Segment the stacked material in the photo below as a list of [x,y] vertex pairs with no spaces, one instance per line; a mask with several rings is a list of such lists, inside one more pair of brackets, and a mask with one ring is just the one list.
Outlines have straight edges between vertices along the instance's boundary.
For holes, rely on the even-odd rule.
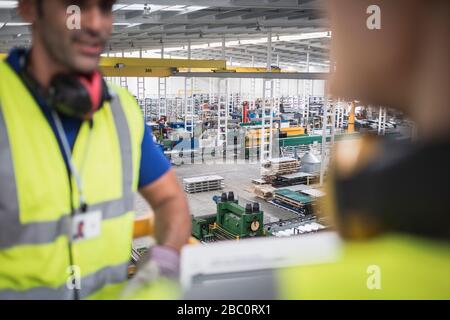
[[305,208],[313,203],[313,199],[309,196],[304,194],[287,189],[279,189],[275,191],[274,202],[287,208],[294,210],[298,212],[303,212]]
[[188,193],[194,193],[211,191],[223,189],[224,185],[224,178],[220,176],[216,175],[209,176],[203,176],[183,179],[184,191]]
[[309,185],[315,178],[315,176],[311,174],[303,172],[298,172],[294,173],[277,176],[272,182],[274,187],[284,187],[303,184],[305,185]]
[[318,189],[314,189],[313,188],[309,189],[306,189],[301,191],[302,193],[310,196],[316,198],[320,198],[325,196],[326,194],[325,192]]
[[298,185],[288,186],[282,189],[287,189],[296,192],[304,192],[302,191],[307,190],[313,188],[309,185],[306,185],[300,184]]
[[264,200],[268,201],[273,199],[274,195],[275,188],[274,188],[270,185],[267,184],[263,185],[257,185],[255,186],[253,191],[256,196]]
[[267,183],[263,180],[261,179],[253,179],[252,182],[253,185],[262,185]]
[[282,128],[280,129],[281,133],[285,133],[287,137],[288,136],[295,136],[304,135],[305,133],[305,129],[302,127],[290,127],[286,128]]
[[299,161],[293,158],[283,157],[285,158],[276,158],[268,160],[262,164],[261,172],[262,178],[266,181],[273,181],[277,176],[294,173],[299,171],[300,165]]

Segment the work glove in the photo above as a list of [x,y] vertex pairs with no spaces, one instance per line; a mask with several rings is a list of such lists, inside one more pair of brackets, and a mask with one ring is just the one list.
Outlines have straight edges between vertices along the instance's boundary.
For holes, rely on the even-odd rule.
[[[167,283],[164,287],[167,289],[170,287],[174,290],[163,290],[162,295],[159,299],[174,299],[178,297],[178,289],[177,284],[179,276],[179,266],[180,260],[178,252],[168,247],[156,245],[158,246],[151,247],[145,256],[139,262],[137,267],[138,271],[128,283],[122,293],[121,297],[124,299],[146,299],[147,295],[142,293],[150,291],[152,286],[160,287],[161,282]],[[150,295],[154,297],[154,292]]]

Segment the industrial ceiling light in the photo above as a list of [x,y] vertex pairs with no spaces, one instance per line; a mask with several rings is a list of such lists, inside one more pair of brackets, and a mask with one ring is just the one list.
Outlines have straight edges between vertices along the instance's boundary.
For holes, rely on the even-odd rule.
[[199,38],[203,38],[203,35],[201,31],[199,34]]
[[261,28],[258,22],[255,30],[256,31],[261,31]]

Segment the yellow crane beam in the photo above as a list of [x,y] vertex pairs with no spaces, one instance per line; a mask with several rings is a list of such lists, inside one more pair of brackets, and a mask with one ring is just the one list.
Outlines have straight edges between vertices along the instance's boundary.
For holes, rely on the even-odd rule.
[[[200,72],[223,73],[244,73],[253,72],[258,73],[267,72],[267,68],[249,67],[235,67],[227,68],[225,60],[200,60],[178,59],[165,59],[143,58],[119,58],[103,57],[100,63],[100,67],[104,75],[108,77],[168,77],[174,75],[175,73],[180,74],[184,72]],[[281,73],[281,68],[273,68],[272,73]]]
[[106,57],[102,57],[100,63],[100,67],[132,67],[155,68],[191,68],[214,69],[221,70],[226,69],[226,60],[203,60],[181,59],[166,59],[144,58],[126,58]]
[[108,67],[104,67],[100,67],[102,74],[106,77],[164,77],[168,77],[172,75],[178,69],[174,68],[154,68],[138,67],[134,66],[122,68]]
[[180,69],[199,69],[204,71],[219,70],[226,70],[226,60],[203,60],[181,59],[167,59],[145,58],[128,58],[102,57],[99,65],[105,77],[168,77],[172,75]]
[[[251,72],[264,73],[268,72],[267,68],[263,67],[229,67],[225,69],[227,70],[217,70],[214,72],[227,72],[246,73]],[[273,67],[271,72],[274,73],[280,73],[281,71],[281,69],[277,67]]]
[[[110,77],[166,77],[170,76],[179,69],[195,69],[205,71],[226,70],[226,60],[203,60],[181,59],[167,59],[145,58],[136,58],[102,57],[99,64],[100,68],[105,76]],[[3,53],[0,53],[0,60],[6,59],[7,54]]]
[[[228,67],[225,69],[213,69],[207,70],[199,68],[178,68],[177,72],[181,73],[190,72],[194,73],[199,72],[223,73],[268,73],[267,68],[263,67]],[[280,68],[273,68],[271,73],[280,73],[282,72]]]
[[[179,59],[136,58],[102,57],[99,64],[101,70],[104,76],[109,77],[170,77],[176,73],[191,72],[231,73],[266,73],[268,68],[252,67],[233,67],[227,68],[225,60],[203,60]],[[274,68],[271,73],[282,73],[280,68]],[[8,54],[0,53],[0,60],[5,58]]]

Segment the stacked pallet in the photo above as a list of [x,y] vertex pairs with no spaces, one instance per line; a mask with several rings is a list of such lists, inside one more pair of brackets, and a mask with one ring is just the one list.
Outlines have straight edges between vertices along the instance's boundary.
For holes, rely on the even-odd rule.
[[253,191],[256,196],[264,200],[269,201],[273,199],[275,190],[271,185],[265,184],[263,185],[257,185],[255,186]]
[[314,179],[314,175],[308,173],[300,172],[295,172],[297,173],[292,173],[290,174],[277,176],[273,183],[272,183],[274,187],[282,187],[296,185],[302,184],[307,185],[309,185],[311,180]]
[[183,179],[184,191],[188,193],[195,193],[212,191],[216,190],[220,190],[224,188],[224,178],[220,176],[216,175],[212,175],[210,176],[203,176]]
[[253,179],[252,182],[253,185],[263,185],[267,183],[263,180],[261,179]]
[[264,180],[268,182],[272,182],[277,176],[294,173],[299,171],[300,165],[299,161],[293,158],[284,157],[282,158],[276,158],[268,160],[262,164],[261,175]]
[[297,211],[312,203],[313,199],[309,196],[304,194],[287,189],[279,189],[275,191],[274,202],[278,204]]

